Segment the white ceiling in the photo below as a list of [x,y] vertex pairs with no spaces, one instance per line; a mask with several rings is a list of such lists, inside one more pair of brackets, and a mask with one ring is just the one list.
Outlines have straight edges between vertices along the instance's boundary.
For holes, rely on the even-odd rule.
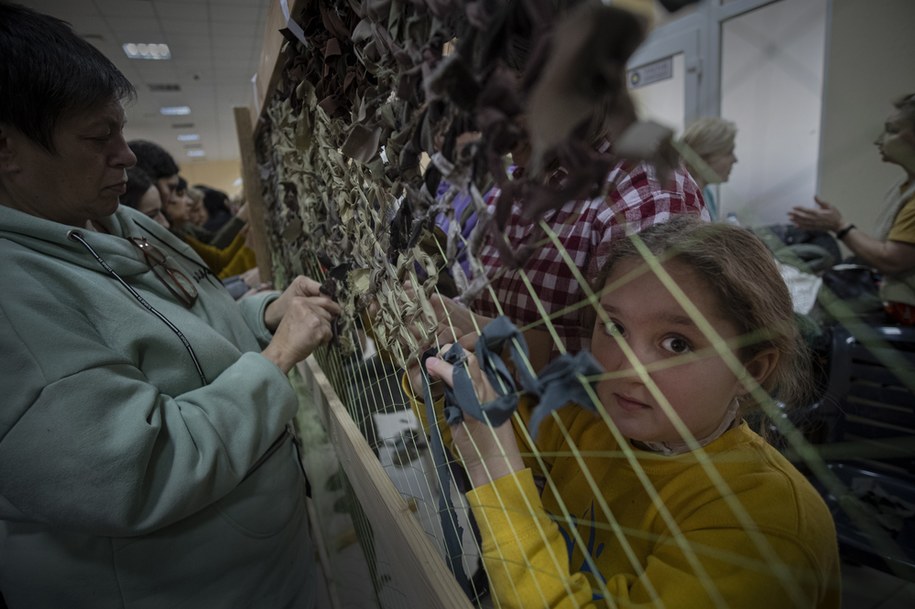
[[[85,37],[104,53],[127,76],[137,89],[137,100],[126,107],[128,122],[126,133],[128,139],[149,139],[165,147],[182,166],[200,161],[187,156],[187,145],[178,141],[177,134],[196,133],[200,135],[199,147],[207,154],[201,161],[235,160],[240,157],[232,107],[252,105],[253,97],[251,79],[257,70],[270,0],[18,0],[21,4],[69,22],[77,33]],[[163,42],[170,46],[171,59],[166,61],[129,60],[120,46],[128,42],[142,43]],[[161,106],[188,105],[193,112],[187,116],[167,117],[158,113]],[[178,92],[153,92],[150,85],[179,85]],[[193,127],[174,128],[183,123],[193,123]]]

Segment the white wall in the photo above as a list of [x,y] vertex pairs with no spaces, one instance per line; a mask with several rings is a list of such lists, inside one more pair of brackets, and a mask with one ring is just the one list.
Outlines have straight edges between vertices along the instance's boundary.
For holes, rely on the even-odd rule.
[[672,56],[672,78],[641,88],[629,89],[631,95],[639,117],[643,120],[653,120],[669,127],[679,133],[684,129],[684,111],[685,99],[684,72],[685,68],[683,53]]
[[[632,66],[672,55],[677,57],[673,79],[633,91],[644,117],[653,117],[678,129],[682,124],[679,119],[689,107],[699,116],[716,113],[720,91],[720,115],[736,122],[739,128],[736,151],[739,160],[728,183],[720,187],[719,198],[723,213],[735,212],[747,226],[788,222],[786,212],[795,205],[812,205],[816,193],[837,205],[848,220],[870,230],[879,211],[882,195],[902,171],[881,162],[872,143],[891,108],[891,100],[905,93],[915,93],[915,0],[780,0],[729,18],[729,8],[755,2],[707,0],[698,9],[657,29],[633,58]],[[683,96],[684,72],[681,52],[693,53],[688,32],[698,29],[702,32],[697,53],[701,70],[700,95],[710,95],[707,99],[692,100]]]
[[872,230],[885,192],[903,173],[897,166],[882,163],[873,143],[892,107],[891,101],[903,94],[915,93],[915,0],[833,0],[831,25],[823,108],[823,132],[819,170],[819,193],[842,210],[845,218],[866,230]]
[[736,154],[739,160],[728,182],[720,187],[719,196],[723,215],[734,211],[744,224],[753,226],[788,222],[786,213],[792,206],[810,201],[815,193],[819,152],[827,9],[828,0],[782,0],[723,22],[721,42],[721,116],[735,122],[738,127]]

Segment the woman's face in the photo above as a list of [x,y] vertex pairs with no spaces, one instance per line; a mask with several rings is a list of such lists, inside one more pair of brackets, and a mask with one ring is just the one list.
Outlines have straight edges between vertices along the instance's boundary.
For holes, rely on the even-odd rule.
[[901,113],[897,112],[888,117],[883,131],[874,142],[880,152],[882,161],[900,165],[911,172],[915,172],[915,126],[909,121],[905,120]]
[[717,181],[711,181],[708,183],[723,183],[728,181],[733,167],[737,163],[737,158],[734,152],[733,145],[729,150],[710,156],[706,161],[714,173],[717,177]]
[[111,101],[90,111],[62,116],[58,122],[53,135],[54,152],[50,152],[12,127],[0,124],[0,169],[5,197],[9,205],[36,216],[75,226],[85,226],[87,222],[109,216],[117,209],[119,197],[126,192],[126,169],[136,164],[136,157],[127,145],[123,133],[125,114],[119,102]]
[[[704,438],[716,430],[736,396],[746,392],[737,376],[713,347],[713,340],[705,335],[699,325],[662,282],[639,260],[631,259],[618,262],[607,281],[609,287],[633,271],[645,271],[602,295],[600,304],[610,321],[607,325],[599,314],[592,336],[592,352],[609,375],[597,385],[597,393],[608,415],[626,438],[647,442],[675,442],[683,439],[648,382],[636,373],[642,368],[695,438]],[[721,308],[709,287],[691,268],[673,259],[663,266],[697,310],[728,344],[728,350],[734,354],[734,344],[739,337],[738,327],[719,312]],[[631,349],[635,363],[629,360],[619,339]]]
[[202,199],[194,200],[192,197],[189,212],[189,218],[191,222],[198,226],[203,226],[206,222],[208,218],[205,206],[203,206]]
[[171,224],[179,226],[190,221],[190,206],[192,202],[185,189],[176,188],[172,196],[170,196],[165,207],[165,213]]
[[140,199],[137,204],[137,209],[166,228],[170,227],[169,222],[162,212],[162,203],[160,193],[156,185],[151,185],[144,195]]

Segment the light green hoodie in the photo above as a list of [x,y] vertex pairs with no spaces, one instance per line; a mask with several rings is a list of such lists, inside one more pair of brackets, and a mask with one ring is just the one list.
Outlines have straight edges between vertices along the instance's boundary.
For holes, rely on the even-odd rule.
[[[304,482],[290,437],[283,432],[297,409],[297,399],[285,375],[259,352],[271,337],[263,322],[263,310],[277,293],[267,293],[235,302],[186,245],[140,213],[122,206],[105,225],[110,234],[78,230],[88,247],[70,235],[76,229],[0,206],[0,343],[3,355],[0,379],[0,584],[10,608],[147,608],[312,607],[314,595],[314,565],[304,506]],[[198,285],[199,297],[190,310],[174,299],[125,236],[145,236]],[[90,249],[136,292],[135,296],[96,259]]]

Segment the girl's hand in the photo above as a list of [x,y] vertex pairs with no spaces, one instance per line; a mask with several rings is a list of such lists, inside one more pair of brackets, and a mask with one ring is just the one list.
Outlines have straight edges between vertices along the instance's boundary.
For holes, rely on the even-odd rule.
[[[450,427],[456,453],[463,463],[473,487],[481,486],[499,478],[525,469],[510,420],[497,427],[493,427],[466,415],[461,423]],[[484,404],[498,397],[494,390],[479,367],[474,355],[468,352],[468,357],[465,363],[460,365],[466,366],[478,398]],[[432,378],[441,380],[449,386],[453,387],[453,366],[442,359],[433,357],[426,360],[426,370]],[[441,353],[447,352],[451,345],[444,345]]]

